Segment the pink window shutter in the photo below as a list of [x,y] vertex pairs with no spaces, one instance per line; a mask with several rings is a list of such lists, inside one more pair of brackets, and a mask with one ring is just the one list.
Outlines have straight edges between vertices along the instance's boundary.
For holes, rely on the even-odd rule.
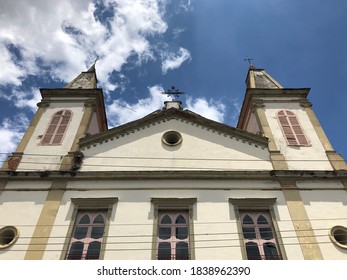
[[288,110],[283,110],[279,112],[278,111],[277,115],[282,131],[289,145],[303,146],[307,146],[309,143],[305,135],[295,114],[292,112]]
[[66,131],[71,118],[71,111],[67,110],[61,110],[53,115],[53,116],[46,132],[44,136],[43,137],[41,144],[45,144],[47,145],[52,144],[56,145],[61,143]]

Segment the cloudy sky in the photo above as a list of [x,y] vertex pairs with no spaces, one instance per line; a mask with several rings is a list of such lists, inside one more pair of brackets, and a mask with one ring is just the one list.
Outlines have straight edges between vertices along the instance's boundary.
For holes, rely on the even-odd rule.
[[345,84],[347,80],[347,0],[318,1],[314,0],[99,0],[29,0],[0,0],[0,160],[4,159],[5,154],[13,151],[36,110],[36,104],[40,99],[39,88],[63,87],[81,72],[86,70],[98,59],[96,66],[99,86],[103,88],[106,101],[109,127],[113,127],[143,116],[162,107],[163,101],[167,99],[161,92],[174,86],[187,93],[182,98],[185,107],[211,119],[235,126],[245,91],[245,79],[249,65],[245,58],[251,57],[255,66],[264,69],[286,88],[311,87],[309,98],[320,121],[336,151],[347,158],[347,133],[346,116],[347,90]]

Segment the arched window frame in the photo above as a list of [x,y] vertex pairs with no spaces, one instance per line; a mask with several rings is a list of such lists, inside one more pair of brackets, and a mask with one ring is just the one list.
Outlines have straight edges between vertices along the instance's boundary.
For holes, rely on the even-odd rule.
[[[106,217],[107,210],[98,210],[94,211],[90,210],[85,210],[79,212],[77,216],[76,223],[74,227],[72,236],[70,242],[69,248],[67,254],[66,259],[99,259],[101,248],[103,242]],[[83,248],[76,250],[73,246],[77,244],[81,244]],[[99,243],[99,248],[96,249],[91,247],[95,243]],[[89,223],[81,222],[81,221],[86,217],[88,217]],[[102,218],[102,223],[94,221],[101,216]],[[81,236],[81,230],[83,231]]]
[[43,136],[41,141],[41,145],[61,145],[65,135],[73,114],[71,110],[64,109],[57,112],[52,116],[48,126]]
[[[241,211],[240,214],[240,219],[242,227],[244,244],[247,252],[248,259],[271,260],[277,260],[282,259],[277,243],[276,237],[276,233],[273,227],[271,218],[269,213],[265,212]],[[247,246],[251,244],[258,249],[258,254],[253,256],[248,254]],[[276,250],[276,254],[272,255],[268,255],[265,247],[271,244]],[[245,223],[245,217],[250,217],[253,223]],[[262,217],[266,220],[266,223],[259,223],[259,218]],[[265,239],[264,234],[268,235]],[[250,235],[254,235],[251,239]],[[270,235],[271,237],[267,237]]]
[[281,110],[277,112],[276,116],[282,131],[283,135],[286,140],[287,144],[290,146],[310,146],[310,144],[306,135],[305,134],[303,129],[295,113],[289,110]]
[[107,235],[111,218],[111,215],[113,211],[114,205],[118,201],[117,197],[101,197],[96,198],[71,198],[71,201],[74,206],[73,212],[71,216],[71,220],[70,225],[68,229],[67,234],[61,256],[61,260],[68,259],[71,246],[71,242],[73,239],[75,228],[76,222],[78,225],[79,217],[85,213],[92,213],[101,212],[105,213],[104,233],[102,238],[102,242],[99,255],[99,259],[103,259],[106,249],[107,239]]
[[[159,213],[158,228],[158,237],[157,244],[158,242],[157,253],[158,251],[157,259],[166,260],[186,260],[190,259],[189,250],[189,218],[188,211],[183,212],[183,211],[172,212],[165,211]],[[169,244],[170,248],[169,253],[165,252],[161,252],[161,244]],[[179,254],[177,253],[178,245],[182,245],[182,244],[186,245],[186,251],[182,252]],[[171,223],[161,223],[165,217],[169,217]],[[184,223],[177,223],[177,219],[180,217],[184,219]],[[164,230],[165,233],[162,235],[160,230]],[[180,248],[181,250],[184,248]]]

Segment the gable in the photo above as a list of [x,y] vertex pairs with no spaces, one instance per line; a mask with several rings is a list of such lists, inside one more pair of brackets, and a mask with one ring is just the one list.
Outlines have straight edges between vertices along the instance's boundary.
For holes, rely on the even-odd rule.
[[[204,125],[185,118],[171,116],[171,118],[156,119],[156,121],[140,124],[130,129],[120,129],[109,132],[107,137],[103,135],[95,136],[93,141],[82,141],[81,151],[84,155],[81,171],[129,171],[152,170],[272,170],[272,165],[269,159],[269,153],[262,136],[258,142],[252,140],[247,133],[243,136],[240,131],[235,132],[233,127],[230,131],[214,128],[210,125]],[[176,131],[181,135],[182,141],[176,145],[166,145],[162,139],[163,135],[169,131]]]

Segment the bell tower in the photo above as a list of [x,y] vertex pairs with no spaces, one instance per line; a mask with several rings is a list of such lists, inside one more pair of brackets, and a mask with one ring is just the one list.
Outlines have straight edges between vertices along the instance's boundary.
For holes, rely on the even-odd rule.
[[73,170],[79,167],[75,163],[78,152],[78,147],[79,139],[88,135],[98,133],[107,130],[107,123],[102,89],[97,88],[97,78],[94,64],[87,71],[80,74],[63,88],[46,88],[40,89],[42,100],[37,104],[38,109],[16,150],[12,155],[7,158],[2,168],[3,170],[16,171]]
[[336,153],[327,137],[316,116],[312,109],[312,105],[307,98],[310,88],[285,88],[272,77],[263,69],[256,68],[251,64],[246,79],[246,92],[241,110],[237,127],[244,130],[257,134],[261,134],[268,138],[270,156],[275,170],[341,170],[346,169],[346,164],[344,160],[340,155]]

